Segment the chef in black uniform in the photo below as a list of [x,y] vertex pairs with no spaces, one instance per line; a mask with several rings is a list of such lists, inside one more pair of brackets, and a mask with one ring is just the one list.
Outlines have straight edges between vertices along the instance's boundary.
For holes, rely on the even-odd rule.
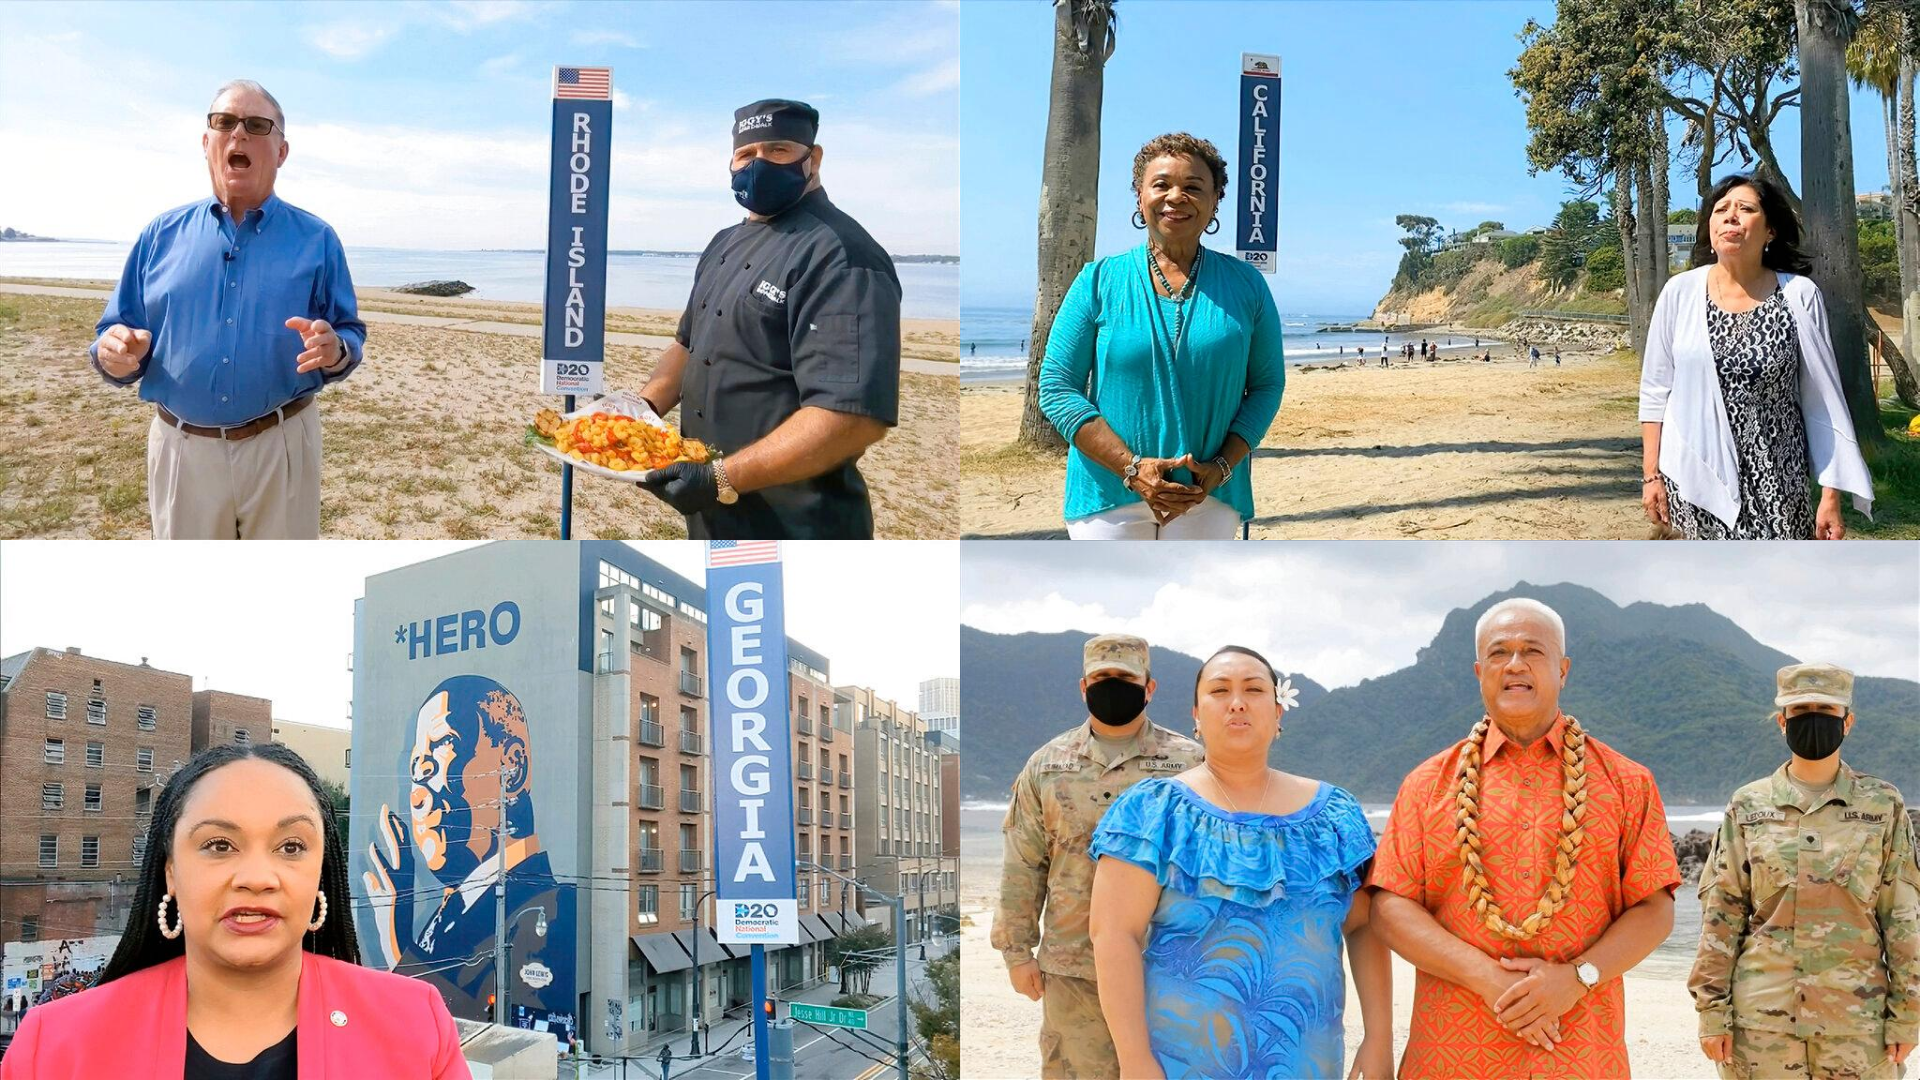
[[683,436],[703,440],[721,456],[707,464],[676,463],[642,485],[687,517],[690,537],[719,539],[872,538],[873,520],[867,488],[855,462],[898,421],[900,285],[890,257],[859,224],[831,203],[821,186],[817,112],[805,103],[776,99],[755,102],[735,112],[731,185],[748,218],[716,235],[698,260],[692,293],[675,336],[641,393],[662,416],[678,403]]

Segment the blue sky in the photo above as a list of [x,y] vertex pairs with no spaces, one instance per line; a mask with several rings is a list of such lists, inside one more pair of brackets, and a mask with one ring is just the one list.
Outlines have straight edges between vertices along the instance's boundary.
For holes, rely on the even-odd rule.
[[421,3],[8,3],[0,6],[0,139],[10,162],[0,173],[0,223],[43,235],[128,240],[156,213],[209,193],[199,140],[212,91],[230,78],[254,78],[272,91],[286,109],[290,150],[278,192],[332,222],[349,245],[431,248],[541,247],[545,237],[551,70],[556,63],[614,68],[612,245],[694,251],[740,215],[726,185],[732,110],[761,97],[800,97],[822,111],[823,178],[831,196],[894,253],[957,251],[959,7],[950,0],[903,3],[525,3],[514,0],[435,0]]
[[[1386,290],[1401,254],[1394,215],[1419,212],[1464,230],[1491,218],[1518,230],[1547,223],[1567,193],[1558,176],[1528,177],[1524,109],[1506,75],[1522,50],[1517,37],[1529,17],[1551,24],[1556,6],[1550,2],[1227,2],[1120,0],[1118,47],[1105,70],[1098,254],[1126,250],[1143,237],[1132,228],[1131,162],[1138,147],[1157,134],[1182,129],[1214,141],[1234,170],[1238,151],[1237,80],[1241,52],[1278,53],[1283,65],[1278,271],[1272,285],[1283,313],[1364,314]],[[1052,8],[1042,0],[966,4],[962,20],[963,83],[961,93],[963,306],[1028,306],[1033,302],[1037,210],[1051,60]],[[1870,92],[1853,95],[1856,189],[1879,190],[1886,182],[1884,141],[1877,100]],[[1774,142],[1788,176],[1798,177],[1798,112],[1789,108],[1775,125]],[[1211,247],[1230,250],[1235,223],[1230,199]],[[1694,189],[1691,173],[1673,177],[1674,209],[1686,205]]]

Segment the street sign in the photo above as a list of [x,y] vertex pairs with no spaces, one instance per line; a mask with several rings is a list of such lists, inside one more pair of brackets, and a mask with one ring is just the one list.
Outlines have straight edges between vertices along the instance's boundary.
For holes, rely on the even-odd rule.
[[808,1004],[801,1002],[793,1002],[788,1005],[790,1019],[811,1024],[864,1030],[868,1028],[868,1015],[865,1011]]

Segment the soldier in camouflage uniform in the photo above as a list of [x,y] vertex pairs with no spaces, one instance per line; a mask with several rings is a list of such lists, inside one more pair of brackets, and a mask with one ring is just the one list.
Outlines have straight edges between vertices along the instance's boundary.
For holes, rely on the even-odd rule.
[[1839,759],[1838,744],[1856,720],[1850,710],[1853,675],[1829,664],[1803,664],[1779,670],[1776,719],[1788,736],[1793,759],[1771,776],[1736,791],[1706,859],[1699,885],[1702,908],[1702,937],[1689,985],[1699,1011],[1702,1048],[1724,1078],[1896,1078],[1920,1034],[1920,865],[1902,796],[1892,784],[1849,768]]
[[1005,852],[1001,890],[991,934],[992,946],[1004,955],[1015,990],[1043,1003],[1040,1074],[1047,1080],[1117,1078],[1119,1063],[1098,1000],[1088,921],[1094,863],[1087,854],[1095,827],[1113,800],[1141,779],[1178,773],[1203,760],[1201,745],[1150,722],[1144,710],[1155,685],[1150,676],[1147,642],[1137,637],[1113,634],[1094,637],[1085,646],[1081,687],[1090,707],[1088,719],[1035,751],[1017,777],[1004,826]]

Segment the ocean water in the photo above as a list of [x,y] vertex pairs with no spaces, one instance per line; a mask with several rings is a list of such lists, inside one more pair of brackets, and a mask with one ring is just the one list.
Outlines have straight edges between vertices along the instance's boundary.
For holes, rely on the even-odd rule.
[[[962,897],[995,894],[1002,852],[1001,829],[1007,803],[989,801],[968,801],[961,805],[960,834]],[[1701,924],[1701,908],[1696,890],[1684,885],[1675,890],[1675,926],[1668,938],[1635,969],[1635,974],[1664,979],[1684,980],[1690,971],[1697,951]],[[1679,837],[1694,829],[1710,830],[1721,820],[1722,807],[1670,806],[1666,808],[1669,830]],[[1377,829],[1383,828],[1392,808],[1384,804],[1363,804],[1368,817]]]
[[[1023,378],[1031,345],[1032,309],[971,306],[960,308],[962,383],[1017,381]],[[1425,334],[1321,332],[1322,326],[1350,324],[1370,318],[1370,312],[1324,313],[1282,313],[1283,347],[1288,364],[1301,364],[1353,358],[1358,349],[1365,349],[1367,356],[1377,362],[1383,345],[1397,362],[1402,346],[1410,341],[1417,347],[1423,339],[1437,340],[1443,345],[1469,345],[1475,340],[1471,334],[1434,337]]]
[[[357,288],[390,287],[428,279],[458,279],[476,287],[469,297],[497,301],[540,303],[544,294],[545,256],[539,252],[487,251],[443,251],[350,246],[346,253]],[[0,243],[0,276],[93,279],[118,279],[131,245],[122,243]],[[611,306],[680,310],[690,293],[696,256],[611,255],[608,266],[608,298]],[[955,263],[897,263],[901,283],[903,318],[956,320],[959,313],[959,265]]]

